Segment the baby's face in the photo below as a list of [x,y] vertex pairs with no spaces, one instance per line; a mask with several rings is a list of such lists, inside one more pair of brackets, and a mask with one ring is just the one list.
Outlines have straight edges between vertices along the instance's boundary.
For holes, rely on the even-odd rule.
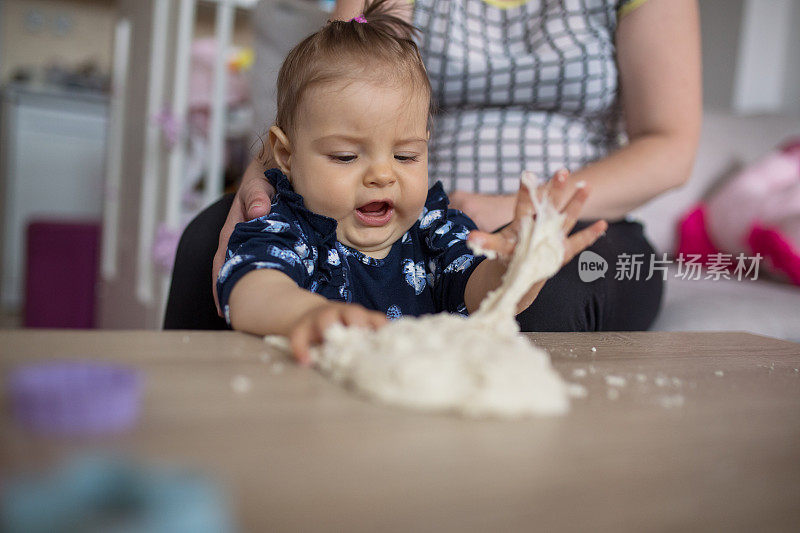
[[339,241],[372,257],[381,258],[386,256],[394,243],[415,223],[423,208],[428,189],[427,154],[428,134],[427,130],[428,102],[426,96],[395,84],[376,84],[365,81],[330,82],[310,89],[303,96],[293,137],[288,170],[294,189],[304,197],[306,207],[312,211],[335,219],[338,223],[337,234]]

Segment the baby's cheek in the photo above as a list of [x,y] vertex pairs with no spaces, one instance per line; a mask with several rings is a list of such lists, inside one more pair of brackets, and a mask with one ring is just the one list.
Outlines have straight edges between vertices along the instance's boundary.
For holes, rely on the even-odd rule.
[[305,204],[306,208],[315,213],[323,215],[340,221],[350,210],[349,204],[336,196],[329,194],[315,194],[305,199]]

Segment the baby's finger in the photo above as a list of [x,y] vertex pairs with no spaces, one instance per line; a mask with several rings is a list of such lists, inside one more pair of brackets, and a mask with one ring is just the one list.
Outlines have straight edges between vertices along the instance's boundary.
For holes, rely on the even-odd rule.
[[568,263],[577,254],[593,244],[598,238],[604,234],[608,226],[606,220],[599,220],[590,226],[568,237],[565,243],[565,250],[563,264]]
[[[521,179],[514,209],[514,219],[516,220],[528,217],[534,214],[535,210],[530,194],[530,190],[525,181]],[[532,173],[526,172],[527,177],[531,183],[536,183],[536,178]]]
[[560,169],[548,182],[545,189],[551,203],[556,207],[559,212],[563,211],[573,194],[575,187],[571,180],[568,179],[570,172],[566,169]]
[[342,320],[345,325],[349,327],[371,327],[371,322],[370,313],[365,309],[355,305],[351,305],[342,311]]
[[584,182],[579,182],[576,187],[575,191],[563,211],[565,218],[563,226],[566,235],[569,233],[575,225],[582,209],[589,195],[589,186]]
[[501,257],[509,257],[513,252],[516,245],[501,233],[489,233],[477,230],[470,232],[467,239],[468,243],[473,243],[481,249],[495,252]]
[[293,354],[298,361],[303,366],[310,366],[310,354],[309,349],[311,345],[312,333],[312,328],[311,323],[305,322],[293,330],[290,336],[290,346]]
[[324,332],[333,324],[340,323],[346,324],[346,320],[347,308],[343,308],[343,306],[333,306],[327,308],[318,315],[315,321],[315,329],[318,337],[311,340],[320,343],[323,341]]
[[376,312],[369,312],[367,318],[371,329],[375,330],[379,329],[384,326],[389,322],[388,318],[384,314]]

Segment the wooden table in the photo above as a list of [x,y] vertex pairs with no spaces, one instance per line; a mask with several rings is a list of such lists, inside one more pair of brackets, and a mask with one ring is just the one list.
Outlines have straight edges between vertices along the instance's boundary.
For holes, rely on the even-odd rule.
[[[800,514],[800,344],[742,333],[664,333],[532,334],[536,343],[550,350],[555,366],[569,381],[585,385],[588,397],[575,400],[568,416],[517,421],[475,420],[405,411],[369,403],[332,384],[316,372],[281,361],[256,337],[230,332],[92,332],[0,330],[0,367],[4,376],[16,364],[45,358],[96,358],[135,365],[146,373],[144,414],[136,431],[122,437],[89,443],[33,437],[15,427],[5,408],[0,417],[0,465],[8,473],[24,470],[74,448],[89,445],[123,448],[149,460],[191,465],[203,469],[229,489],[243,531],[335,530],[340,531],[674,531],[796,531]],[[241,374],[252,382],[248,393],[235,392],[231,381]],[[610,387],[605,380],[608,375],[626,378],[626,386]],[[572,377],[576,369],[586,370],[586,377]]]

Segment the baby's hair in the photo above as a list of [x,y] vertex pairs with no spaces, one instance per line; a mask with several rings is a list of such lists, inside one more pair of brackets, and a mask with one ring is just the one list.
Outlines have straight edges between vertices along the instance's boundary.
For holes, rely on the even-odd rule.
[[413,38],[417,31],[415,27],[395,14],[395,7],[386,0],[367,1],[361,18],[348,21],[332,20],[317,32],[307,37],[292,49],[284,61],[279,73],[277,83],[277,113],[275,124],[291,137],[296,125],[296,113],[304,93],[312,86],[344,78],[360,78],[372,71],[379,72],[382,80],[402,82],[411,81],[413,88],[427,92],[430,110],[431,88],[423,62]]

